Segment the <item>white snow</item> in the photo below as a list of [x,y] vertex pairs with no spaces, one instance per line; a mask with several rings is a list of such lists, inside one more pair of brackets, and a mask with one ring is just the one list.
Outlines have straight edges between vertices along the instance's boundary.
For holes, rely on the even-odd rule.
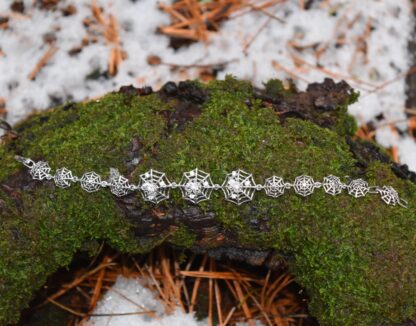
[[[101,316],[91,317],[87,323],[88,326],[163,326],[204,326],[208,324],[206,319],[198,321],[193,313],[185,313],[178,307],[172,314],[166,314],[163,303],[159,300],[155,298],[155,293],[144,286],[149,280],[145,278],[126,278],[120,275],[114,284],[98,302],[93,314],[113,314],[113,316]],[[116,314],[143,312],[144,311],[154,311],[157,317],[153,317],[146,314],[136,314],[116,316]],[[257,320],[254,321],[255,326],[263,326],[264,324]],[[247,326],[249,323],[241,322],[235,326]]]
[[[25,17],[15,15],[9,21],[10,29],[0,30],[0,46],[4,54],[0,59],[0,97],[5,98],[8,111],[7,120],[13,124],[35,109],[43,109],[52,105],[51,96],[77,101],[98,96],[127,84],[132,84],[137,87],[148,85],[157,88],[169,80],[179,81],[185,78],[198,78],[199,69],[173,70],[167,65],[150,66],[147,62],[148,55],[159,55],[164,63],[189,64],[209,64],[233,60],[217,77],[222,78],[227,74],[251,80],[257,85],[271,78],[286,78],[294,76],[299,87],[304,88],[307,82],[321,81],[326,77],[344,78],[362,94],[360,101],[350,107],[350,112],[361,125],[373,120],[382,112],[385,119],[375,125],[405,119],[404,107],[405,99],[405,78],[400,78],[377,90],[378,86],[395,79],[398,75],[406,72],[411,64],[407,49],[408,40],[413,30],[411,1],[405,0],[344,0],[317,1],[310,10],[299,9],[299,0],[288,0],[266,10],[282,20],[271,19],[257,36],[252,38],[270,18],[261,12],[253,12],[235,17],[225,22],[218,33],[210,38],[208,44],[196,43],[175,51],[169,47],[169,38],[154,32],[157,26],[169,24],[170,18],[158,9],[156,0],[123,1],[107,0],[97,0],[107,19],[110,12],[119,22],[122,47],[129,57],[122,63],[116,76],[110,79],[89,80],[85,77],[96,70],[102,72],[106,70],[110,47],[102,35],[98,35],[98,42],[87,45],[78,55],[70,56],[67,52],[80,44],[86,33],[82,20],[91,15],[90,0],[61,0],[58,8],[63,8],[72,3],[76,5],[77,13],[64,18],[61,11],[45,11],[33,6],[33,1],[25,0]],[[398,139],[389,127],[377,129],[376,140],[385,147],[398,146],[399,159],[416,172],[415,141],[410,137]],[[26,78],[48,47],[43,41],[43,34],[55,32],[58,50],[32,82]],[[365,44],[359,38],[367,39],[367,57],[356,51],[357,44]],[[0,15],[10,14],[9,3],[3,0],[0,4]],[[312,47],[318,43],[323,50],[318,63]],[[317,63],[326,69],[327,73],[315,68]],[[292,42],[305,50],[299,51],[292,47]],[[398,127],[405,131],[406,125],[402,122]],[[365,32],[371,25],[372,33]],[[342,40],[342,46],[337,45],[337,40]],[[252,40],[245,53],[245,46]]]
[[126,278],[122,276],[118,276],[116,282],[107,292],[102,299],[98,302],[93,314],[116,314],[131,313],[147,311],[154,311],[158,317],[153,317],[146,314],[138,314],[115,316],[109,316],[91,317],[87,325],[94,326],[135,326],[140,325],[153,326],[201,326],[206,325],[206,321],[197,321],[193,314],[184,313],[179,307],[175,310],[173,314],[165,314],[163,303],[155,298],[153,292],[142,285],[141,282],[146,280],[131,278]]

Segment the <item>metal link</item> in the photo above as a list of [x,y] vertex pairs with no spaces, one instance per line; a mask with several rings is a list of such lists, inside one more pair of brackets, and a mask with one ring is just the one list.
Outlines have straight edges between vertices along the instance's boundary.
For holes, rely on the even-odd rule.
[[339,177],[331,175],[324,177],[322,181],[314,181],[312,177],[305,175],[300,175],[292,182],[284,182],[282,177],[274,176],[266,179],[264,184],[257,184],[251,174],[239,169],[228,174],[222,184],[216,184],[212,182],[209,173],[196,169],[183,173],[182,180],[178,183],[169,181],[164,173],[154,170],[150,170],[140,176],[141,181],[137,185],[129,183],[128,179],[120,175],[117,169],[110,168],[110,176],[108,180],[101,180],[100,176],[94,172],[86,172],[80,177],[72,175],[71,171],[65,168],[60,168],[52,175],[48,163],[43,161],[35,162],[29,158],[16,155],[15,159],[28,168],[33,179],[40,180],[54,180],[57,187],[64,188],[70,187],[72,183],[80,183],[82,188],[88,192],[95,192],[102,188],[108,187],[115,196],[121,197],[135,191],[141,191],[144,200],[156,203],[169,198],[170,189],[179,189],[184,199],[196,204],[209,199],[212,191],[223,191],[226,200],[238,205],[252,200],[255,192],[264,190],[267,196],[276,198],[284,194],[285,190],[293,189],[296,194],[303,197],[311,195],[316,189],[320,189],[329,195],[336,196],[344,192],[356,198],[363,197],[369,194],[378,194],[385,204],[394,206],[398,205],[404,208],[408,208],[408,202],[400,197],[394,188],[387,186],[369,186],[364,179],[353,179],[346,175],[347,183],[342,182]]
[[31,168],[35,165],[35,162],[32,160],[28,158],[23,157],[18,155],[16,155],[15,158],[17,161],[25,165],[26,167]]
[[379,191],[383,191],[381,190],[383,189],[378,186],[371,186],[369,187],[368,188],[368,193],[373,194],[378,194],[381,192]]

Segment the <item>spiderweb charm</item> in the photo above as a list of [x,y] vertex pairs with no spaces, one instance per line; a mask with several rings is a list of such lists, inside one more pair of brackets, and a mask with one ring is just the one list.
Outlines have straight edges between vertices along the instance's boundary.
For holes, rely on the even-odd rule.
[[225,195],[225,199],[238,205],[239,205],[245,202],[252,200],[255,190],[256,185],[252,176],[253,175],[239,169],[231,172],[227,175],[222,186]]
[[74,179],[71,171],[64,167],[57,170],[54,177],[55,184],[56,186],[65,189],[63,188],[67,188],[71,185],[71,181]]
[[101,185],[101,177],[97,174],[94,172],[88,172],[84,174],[80,180],[81,187],[86,191],[90,193],[95,192],[99,190]]
[[356,198],[362,197],[366,195],[369,190],[368,185],[368,183],[362,179],[355,179],[350,182],[348,186],[348,193],[352,196]]
[[31,168],[30,170],[30,174],[34,180],[40,180],[47,179],[51,170],[51,169],[48,163],[43,161],[38,161],[40,162],[36,162]]
[[202,201],[209,199],[213,189],[212,187],[213,185],[209,174],[197,169],[195,169],[184,173],[181,182],[180,181],[182,195],[184,199],[188,200],[196,204]]
[[296,194],[300,195],[304,197],[311,195],[314,191],[315,185],[313,178],[309,176],[305,175],[303,175],[296,177],[293,186]]
[[140,183],[139,188],[145,201],[149,201],[156,204],[163,200],[169,198],[169,187],[170,183],[164,173],[152,169],[147,172],[141,175],[140,176]]
[[380,191],[381,198],[386,204],[395,206],[396,204],[400,203],[400,199],[398,194],[396,190],[393,188],[389,186],[383,186],[383,187]]
[[282,178],[277,176],[273,176],[265,180],[264,188],[267,195],[276,198],[284,194],[285,188],[285,184]]
[[112,193],[118,197],[121,197],[126,195],[130,192],[129,187],[129,183],[128,179],[120,175],[119,171],[118,170],[114,168],[110,168],[110,190]]
[[334,175],[330,175],[326,177],[324,177],[323,182],[323,186],[324,190],[326,193],[334,196],[339,194],[341,193],[343,189],[343,185],[339,177],[333,176]]

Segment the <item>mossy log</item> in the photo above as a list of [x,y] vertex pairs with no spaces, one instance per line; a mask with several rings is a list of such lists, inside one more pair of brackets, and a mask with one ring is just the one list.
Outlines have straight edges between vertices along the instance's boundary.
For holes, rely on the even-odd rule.
[[[382,325],[402,322],[416,315],[416,175],[394,163],[375,144],[352,138],[356,128],[354,119],[347,114],[347,106],[357,99],[357,95],[345,82],[335,83],[331,80],[310,85],[305,92],[284,88],[278,80],[270,80],[262,91],[254,88],[249,83],[228,77],[225,81],[214,81],[206,85],[196,82],[167,83],[158,93],[146,88],[123,87],[120,91],[86,103],[71,103],[30,116],[5,136],[0,147],[0,324],[14,322],[33,294],[55,270],[69,264],[74,253],[97,240],[105,240],[116,249],[126,252],[146,252],[164,241],[197,251],[244,260],[252,264],[266,264],[272,268],[283,259],[287,262],[296,279],[309,292],[311,312],[322,325]],[[210,173],[214,182],[221,182],[227,172],[239,168],[253,173],[257,183],[276,173],[291,181],[296,175],[309,174],[318,180],[329,174],[366,178],[371,185],[392,185],[410,202],[408,209],[385,205],[377,195],[356,199],[344,194],[332,198],[319,190],[306,199],[289,192],[276,200],[258,192],[252,202],[238,206],[226,201],[219,192],[198,206],[181,199],[180,192],[174,191],[170,199],[157,205],[145,203],[137,193],[116,199],[106,188],[90,195],[75,185],[68,189],[57,189],[52,181],[40,182],[31,180],[27,170],[13,159],[16,154],[48,162],[54,169],[65,166],[77,175],[92,170],[106,177],[110,167],[115,167],[133,182],[138,182],[138,175],[151,168],[166,172],[171,179],[179,180],[183,172],[197,167]]]

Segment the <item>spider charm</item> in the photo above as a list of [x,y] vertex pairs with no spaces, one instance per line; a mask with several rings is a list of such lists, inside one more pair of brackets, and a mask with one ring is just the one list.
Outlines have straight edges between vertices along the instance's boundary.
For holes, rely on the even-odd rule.
[[222,186],[223,191],[226,199],[227,200],[236,204],[239,205],[245,202],[252,200],[254,193],[256,189],[256,184],[251,174],[239,169],[231,172],[226,177]]
[[293,184],[294,189],[297,194],[302,196],[305,197],[310,195],[314,192],[315,184],[313,178],[309,176],[305,175],[297,176]]
[[49,179],[51,168],[47,162],[40,161],[36,163],[31,167],[30,174],[34,180],[40,180]]
[[119,171],[117,169],[111,168],[110,168],[110,190],[115,196],[120,197],[127,195],[130,192],[130,188],[128,179],[120,175]]
[[381,198],[386,204],[395,206],[396,204],[400,203],[400,199],[398,194],[396,190],[393,188],[389,186],[383,186],[383,188],[379,190],[381,197]]
[[354,197],[357,198],[365,196],[368,192],[369,190],[368,183],[362,179],[355,179],[350,182],[347,187],[348,191],[348,195],[349,194]]
[[330,176],[324,177],[322,185],[324,189],[325,192],[329,194],[334,196],[339,194],[342,192],[343,188],[343,184],[340,179],[341,178],[332,175],[328,175]]
[[140,175],[140,181],[139,188],[142,194],[144,200],[152,202],[156,204],[168,198],[169,198],[169,190],[170,183],[165,174],[165,173],[160,172],[152,169],[147,172]]
[[277,176],[273,176],[265,180],[264,189],[266,194],[269,196],[276,198],[284,194],[285,188],[285,184],[282,178]]
[[184,173],[182,179],[180,183],[180,189],[182,193],[183,198],[196,204],[210,198],[213,188],[213,184],[209,174],[197,169],[195,169]]
[[74,179],[74,178],[71,171],[64,167],[59,169],[55,172],[54,180],[56,185],[56,186],[64,189],[70,187],[72,179],[73,181]]
[[80,180],[81,187],[86,191],[90,193],[95,192],[99,190],[101,185],[101,177],[97,174],[94,172],[88,172],[84,174]]

